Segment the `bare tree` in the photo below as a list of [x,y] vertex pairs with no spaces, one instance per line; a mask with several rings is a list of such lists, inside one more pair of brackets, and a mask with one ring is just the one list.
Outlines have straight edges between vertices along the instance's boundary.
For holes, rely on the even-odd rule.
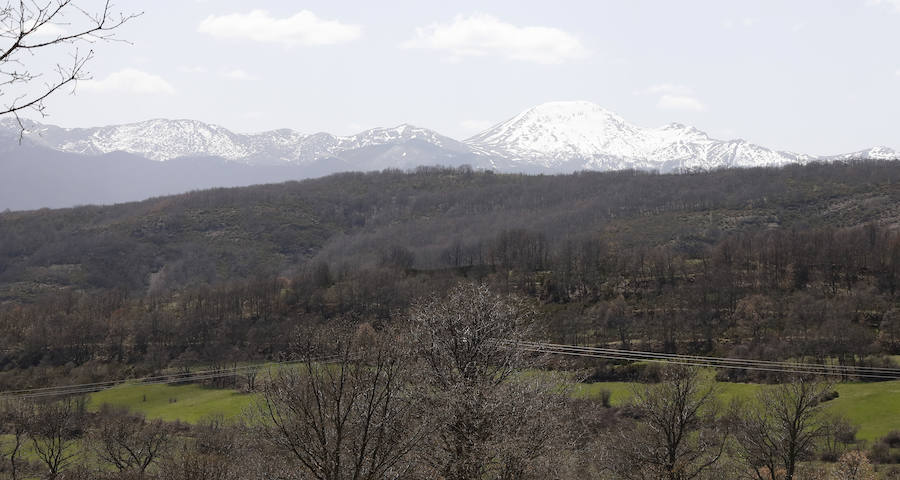
[[662,371],[662,380],[659,384],[636,390],[632,406],[638,415],[638,420],[632,427],[623,429],[610,442],[610,466],[618,478],[640,480],[646,479],[685,480],[704,478],[723,478],[721,472],[715,471],[726,450],[729,433],[723,422],[718,421],[718,405],[714,398],[715,390],[713,382],[705,378],[699,369],[679,366],[669,366]]
[[239,377],[242,381],[242,387],[245,391],[250,392],[255,392],[257,389],[257,382],[259,375],[259,370],[255,368],[251,368],[244,371],[244,373]]
[[520,378],[506,383],[501,391],[507,403],[497,412],[495,438],[487,443],[495,456],[490,475],[499,480],[522,480],[532,478],[548,478],[557,467],[560,459],[557,455],[563,453],[566,441],[570,435],[561,430],[567,427],[561,420],[569,390],[563,387],[565,380],[560,376],[544,372],[537,376],[528,379]]
[[771,480],[776,473],[782,471],[784,480],[794,480],[798,462],[811,457],[816,446],[816,441],[826,433],[826,420],[821,413],[820,402],[822,395],[830,388],[830,384],[820,380],[800,377],[788,380],[761,390],[755,405],[745,406],[743,415],[738,420],[737,435],[744,459],[758,480]]
[[[11,114],[19,121],[20,127],[24,129],[18,114],[24,110],[29,109],[45,115],[44,101],[58,91],[89,77],[85,66],[94,56],[93,48],[83,51],[78,47],[100,41],[116,40],[115,30],[140,14],[116,13],[109,0],[99,2],[98,8],[94,9],[84,6],[91,0],[7,0],[5,6],[0,2],[0,98],[4,98],[0,104],[0,115]],[[58,63],[65,55],[69,58]]]
[[877,477],[873,467],[865,454],[858,451],[849,451],[841,456],[837,463],[833,467],[828,480],[875,480]]
[[541,459],[554,431],[551,413],[563,394],[556,382],[553,388],[532,383],[541,380],[541,376],[527,377],[522,372],[538,364],[536,356],[516,343],[533,335],[535,328],[535,314],[522,300],[493,294],[485,285],[459,284],[445,297],[435,297],[416,306],[411,311],[414,344],[423,363],[420,384],[423,404],[427,405],[437,424],[423,457],[432,471],[430,476],[451,480],[498,478],[528,478],[537,459]]
[[830,414],[824,422],[824,426],[823,435],[820,442],[821,459],[827,461],[837,461],[850,445],[856,442],[856,437],[859,427],[842,415]]
[[0,432],[8,435],[10,439],[9,446],[3,445],[4,449],[0,451],[8,460],[11,480],[18,480],[20,472],[19,460],[22,454],[22,450],[26,442],[28,429],[32,422],[34,411],[33,406],[17,399],[6,399],[0,407]]
[[32,424],[29,426],[28,433],[35,456],[46,466],[48,479],[56,479],[71,463],[77,453],[76,448],[77,435],[80,431],[82,418],[79,401],[73,398],[68,398],[63,400],[50,403],[43,403],[37,404]]
[[[256,456],[250,455],[243,442],[252,440],[243,435],[243,426],[225,421],[224,417],[217,415],[206,419],[190,430],[191,440],[180,442],[180,448],[163,457],[160,465],[158,477],[165,480],[230,480],[260,478],[253,476],[252,463],[259,460]],[[280,478],[278,477],[262,477],[266,478]]]
[[99,425],[90,434],[91,444],[99,459],[121,472],[132,472],[137,474],[138,478],[143,478],[146,470],[158,460],[168,446],[172,438],[172,431],[165,423],[159,420],[148,421],[141,415],[131,414],[126,411],[107,408],[101,410]]
[[[369,480],[403,478],[413,465],[410,453],[420,440],[423,429],[418,408],[407,393],[409,358],[391,346],[397,342],[389,332],[383,332],[374,336],[364,331],[355,335],[346,330],[340,331],[330,329],[307,339],[303,365],[298,368],[284,368],[274,373],[265,385],[255,424],[266,440],[279,451],[291,456],[310,477],[321,480]],[[316,358],[322,351],[334,356],[329,363],[318,362]]]

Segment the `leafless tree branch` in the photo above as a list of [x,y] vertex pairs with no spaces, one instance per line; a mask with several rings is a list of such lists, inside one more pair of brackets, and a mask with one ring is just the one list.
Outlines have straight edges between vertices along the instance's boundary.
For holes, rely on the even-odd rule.
[[[42,116],[46,115],[44,101],[66,86],[74,86],[78,81],[91,78],[85,67],[94,56],[93,48],[84,55],[79,49],[79,43],[91,44],[100,41],[124,41],[116,37],[116,31],[123,25],[142,14],[116,13],[114,5],[107,0],[95,11],[91,11],[75,0],[21,0],[8,2],[0,8],[0,97],[10,97],[7,101],[0,104],[0,115],[14,115],[22,133],[25,128],[19,114],[26,110],[33,110]],[[47,56],[67,50],[70,58],[69,62],[57,63],[49,69],[44,67]],[[32,85],[50,71],[54,72],[55,76],[38,87]],[[59,29],[58,33],[50,33],[49,38],[44,38],[50,28]]]

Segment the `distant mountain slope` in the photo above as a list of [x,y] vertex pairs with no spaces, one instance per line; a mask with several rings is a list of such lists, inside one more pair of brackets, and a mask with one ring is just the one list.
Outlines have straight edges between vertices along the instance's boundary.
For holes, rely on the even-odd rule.
[[[219,126],[192,120],[173,120],[156,119],[130,124],[91,128],[64,128],[27,121],[25,139],[31,144],[65,152],[92,155],[105,154],[120,151],[159,161],[167,161],[181,157],[213,156],[236,162],[254,165],[290,164],[307,165],[330,159],[340,162],[343,158],[359,158],[358,151],[375,149],[391,152],[375,168],[414,166],[439,163],[453,165],[464,163],[472,157],[469,147],[459,142],[426,129],[407,125],[367,130],[356,135],[343,137],[326,133],[304,134],[288,129],[283,129],[251,134],[238,134]],[[18,130],[18,125],[9,119],[0,123],[8,138]]]
[[814,158],[806,155],[774,151],[739,140],[722,141],[713,139],[695,128],[675,123],[659,128],[641,128],[629,123],[619,116],[593,103],[577,101],[547,103],[531,108],[508,120],[465,141],[473,149],[496,159],[494,164],[501,169],[533,169],[537,167],[553,170],[613,170],[629,168],[646,170],[653,169],[665,172],[680,169],[705,169],[731,167],[775,166],[791,163],[806,163]]
[[[882,159],[897,158],[897,152],[883,146],[857,152],[823,157],[773,150],[741,140],[718,140],[691,126],[675,123],[657,128],[640,128],[612,112],[588,101],[546,103],[531,108],[461,143],[429,129],[406,125],[389,128],[376,128],[345,137],[324,133],[305,134],[285,129],[249,134],[235,133],[222,127],[193,120],[156,120],[94,128],[64,128],[26,121],[25,143],[60,151],[90,155],[126,152],[152,160],[167,161],[182,157],[216,157],[250,165],[284,165],[317,166],[316,170],[326,173],[348,170],[375,170],[387,168],[409,168],[421,165],[471,166],[506,171],[564,173],[579,170],[656,170],[661,172],[738,167],[754,167],[863,158]],[[19,126],[11,119],[0,120],[0,151],[18,141]]]
[[393,128],[374,128],[348,137],[323,133],[305,134],[287,129],[248,134],[236,133],[223,127],[192,120],[151,120],[129,124],[90,128],[65,128],[26,120],[23,136],[18,123],[10,118],[0,119],[0,209],[25,209],[140,200],[144,198],[204,188],[238,186],[315,177],[338,172],[414,168],[420,166],[469,166],[502,172],[565,173],[584,170],[603,171],[631,169],[667,172],[828,162],[862,158],[895,159],[900,155],[888,147],[877,147],[857,152],[823,157],[773,150],[741,140],[718,140],[693,127],[676,123],[657,128],[642,128],[593,103],[580,101],[541,104],[462,142],[427,129],[404,124]]
[[[350,136],[337,136],[327,133],[304,134],[288,128],[250,134],[236,133],[220,126],[192,120],[171,120],[157,119],[129,124],[90,128],[65,128],[27,121],[24,143],[64,152],[92,155],[126,152],[152,160],[167,161],[182,157],[214,157],[249,165],[278,165],[317,166],[314,170],[325,173],[350,170],[375,170],[387,168],[410,168],[421,165],[471,166],[502,171],[564,173],[579,170],[601,171],[627,169],[671,171],[741,167],[774,166],[856,158],[897,159],[898,153],[884,146],[856,152],[823,157],[773,150],[738,139],[718,140],[693,127],[676,123],[657,128],[638,127],[612,112],[589,101],[549,102],[531,108],[461,143],[431,130],[406,124],[391,128],[375,128]],[[0,120],[0,153],[18,143],[19,125],[11,119]]]
[[112,204],[202,189],[272,183],[323,175],[330,172],[320,170],[320,164],[303,167],[293,165],[267,166],[250,166],[213,157],[181,158],[165,162],[152,161],[136,155],[120,152],[90,156],[57,151],[45,148],[26,145],[7,152],[0,152],[0,210],[29,210],[47,207],[54,208],[93,204]]
[[872,148],[850,153],[833,156],[823,157],[823,160],[830,161],[836,161],[856,159],[890,160],[896,159],[900,159],[900,152],[885,146],[877,146]]

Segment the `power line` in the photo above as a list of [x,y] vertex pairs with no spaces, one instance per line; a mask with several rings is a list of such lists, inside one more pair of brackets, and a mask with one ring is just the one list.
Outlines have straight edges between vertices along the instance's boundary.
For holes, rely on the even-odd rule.
[[598,353],[621,354],[651,358],[665,358],[726,363],[737,363],[762,366],[774,366],[798,368],[808,368],[855,372],[867,372],[895,374],[900,375],[900,368],[835,365],[820,364],[785,361],[772,361],[747,359],[732,357],[720,357],[674,354],[595,347],[537,342],[517,342],[520,344],[535,347],[584,351]]
[[834,366],[815,364],[784,362],[762,361],[733,358],[693,356],[686,355],[662,354],[651,352],[622,350],[531,342],[506,342],[511,345],[516,344],[524,350],[533,352],[595,358],[677,364],[691,366],[802,374],[841,376],[851,376],[887,380],[900,380],[900,369],[867,367]]
[[336,359],[340,355],[331,355],[299,360],[276,362],[270,362],[264,365],[258,365],[235,367],[224,369],[199,371],[195,372],[143,377],[134,379],[121,379],[102,382],[75,384],[0,392],[0,397],[27,398],[27,399],[92,393],[123,384],[148,385],[183,383],[201,380],[230,377],[246,372],[258,371],[267,367],[286,366],[311,362],[317,363],[321,362],[327,363]]
[[164,375],[143,377],[135,379],[122,379],[99,382],[37,388],[16,390],[2,392],[2,395],[19,394],[25,394],[46,391],[50,391],[74,387],[104,387],[129,382],[135,382],[148,383],[159,380],[171,379],[174,381],[181,381],[182,379],[197,375],[232,372],[248,369],[259,368],[259,366],[246,366],[242,367],[234,367],[223,369],[219,369],[191,372],[176,373]]
[[[503,344],[530,352],[593,358],[675,364],[680,365],[784,373],[859,377],[886,380],[900,380],[900,368],[830,365],[796,362],[758,360],[726,357],[698,356],[584,346],[537,342],[498,340]],[[236,376],[242,373],[258,371],[267,366],[283,366],[311,362],[331,362],[339,356],[334,355],[301,360],[274,362],[263,365],[254,365],[152,376],[133,379],[121,379],[108,381],[16,390],[0,392],[0,397],[39,398],[91,393],[124,384],[149,385],[180,383]]]
[[[698,362],[694,362],[675,360],[631,358],[620,356],[614,356],[606,354],[599,354],[559,351],[526,347],[523,349],[539,353],[546,353],[595,358],[614,359],[637,361],[645,361],[690,366],[762,371],[797,374],[842,376],[849,376],[844,372],[840,372],[816,370],[807,370],[769,367],[771,368],[736,365],[720,365]],[[886,380],[900,380],[900,376],[861,374],[855,374],[852,376]]]

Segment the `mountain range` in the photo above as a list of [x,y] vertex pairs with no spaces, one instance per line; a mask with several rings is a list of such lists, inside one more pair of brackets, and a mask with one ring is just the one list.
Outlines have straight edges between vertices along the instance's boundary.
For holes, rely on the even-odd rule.
[[768,166],[859,158],[891,159],[900,157],[897,151],[884,147],[825,157],[769,149],[738,139],[720,141],[693,127],[675,123],[657,128],[642,128],[591,102],[546,102],[460,142],[431,130],[406,124],[395,127],[371,129],[352,136],[338,136],[327,133],[304,134],[287,128],[251,134],[235,133],[223,127],[192,120],[155,119],[137,123],[91,128],[65,128],[26,120],[24,134],[13,119],[0,119],[0,209],[70,206],[76,204],[118,202],[200,188],[243,185],[312,177],[343,171],[365,171],[392,168],[406,169],[422,165],[468,166],[505,172],[564,173],[580,170],[609,170],[632,169],[666,171]]

